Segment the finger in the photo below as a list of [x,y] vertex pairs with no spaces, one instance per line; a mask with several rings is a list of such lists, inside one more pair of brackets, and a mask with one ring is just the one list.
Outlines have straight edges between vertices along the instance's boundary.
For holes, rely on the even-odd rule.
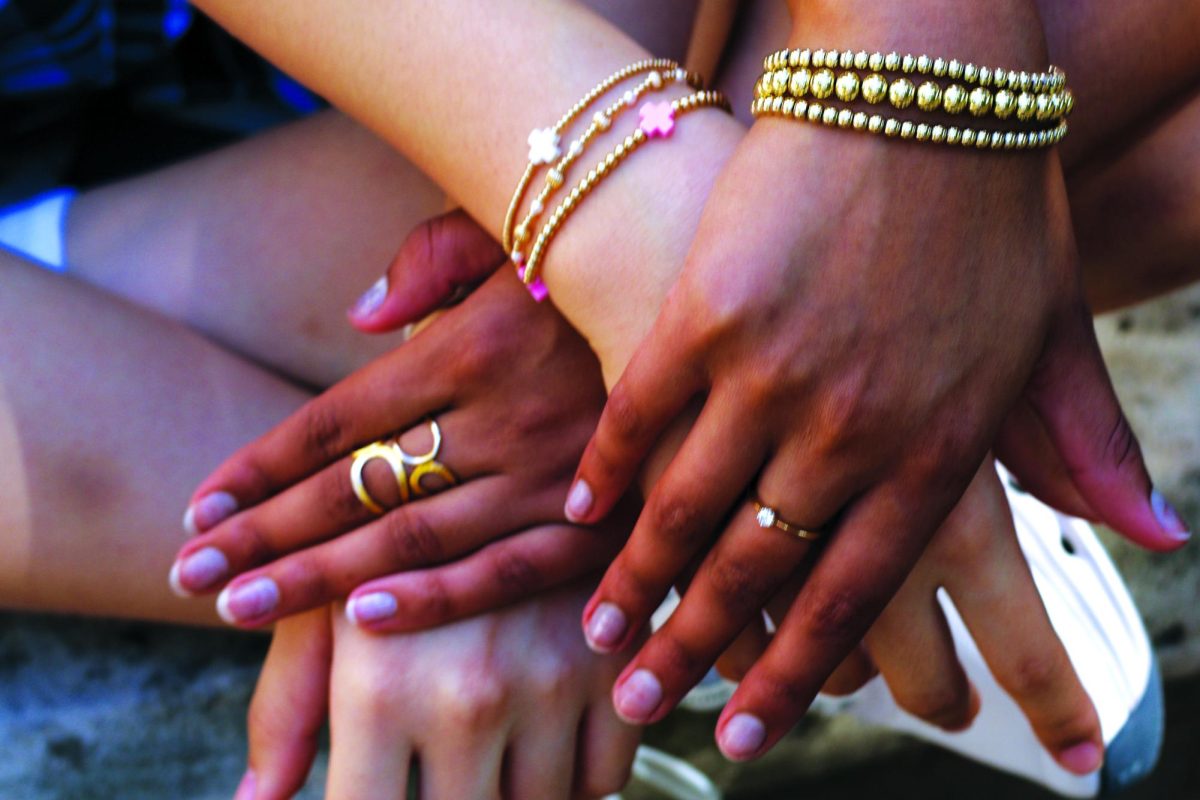
[[871,662],[877,666],[897,704],[918,718],[949,731],[957,731],[967,728],[978,712],[979,700],[958,659],[950,630],[937,599],[937,584],[926,578],[919,564],[867,633],[865,639]]
[[723,712],[717,726],[718,743],[727,757],[736,760],[752,759],[773,745],[805,712],[821,686],[865,634],[912,567],[939,517],[946,513],[947,499],[938,497],[924,481],[893,478],[867,493],[847,509],[793,606],[782,620],[771,644],[740,685]]
[[372,581],[354,590],[347,603],[347,616],[355,625],[375,633],[413,631],[435,627],[509,605],[598,570],[608,563],[621,542],[620,537],[609,532],[564,525],[542,526],[495,542],[458,561],[429,569],[417,570]]
[[642,627],[693,558],[716,533],[742,493],[742,488],[760,465],[766,444],[743,434],[736,407],[711,397],[684,443],[655,486],[627,543],[611,566],[584,610],[584,630],[590,647],[597,652],[615,652],[626,645],[630,637]]
[[[189,541],[181,550],[171,571],[171,586],[177,593],[185,596],[215,590],[239,573],[371,522],[378,517],[364,505],[351,480],[351,466],[358,459],[347,456],[318,473],[217,525],[210,531]],[[481,447],[465,444],[488,442],[481,424],[472,421],[469,413],[452,411],[439,419],[440,443],[438,458],[461,481],[469,481],[495,466]],[[394,462],[390,464],[380,457],[369,460],[362,472],[363,483],[371,498],[383,508],[392,508],[415,496],[412,467],[404,467],[397,454],[387,451]],[[433,438],[428,425],[423,424],[401,436],[400,443],[407,453],[422,454],[427,452]],[[432,489],[432,477],[420,484],[423,491]],[[396,483],[404,481],[403,491]]]
[[1098,520],[1098,514],[1082,496],[1049,436],[1041,419],[1022,397],[1010,412],[1000,429],[993,448],[998,457],[1012,473],[1021,490],[1032,494],[1043,502],[1066,514],[1094,521]]
[[458,209],[426,220],[409,233],[389,267],[386,275],[366,291],[348,312],[350,320],[358,329],[368,332],[387,332],[421,319],[455,298],[461,290],[473,287],[495,272],[507,260],[503,250],[491,236],[462,210]]
[[601,798],[621,792],[629,780],[633,762],[642,731],[640,727],[626,724],[615,714],[605,688],[605,694],[594,699],[585,716],[579,735],[578,762],[576,784],[577,794],[587,798]]
[[[1049,349],[1038,365],[1025,396],[1041,418],[1079,492],[1105,524],[1137,543],[1152,550],[1167,551],[1181,547],[1190,537],[1189,528],[1174,509],[1152,485],[1137,439],[1122,411],[1103,362],[1087,310],[1082,307],[1059,322],[1051,337]],[[1022,462],[1018,473],[1028,467]]]
[[765,650],[770,640],[764,621],[761,617],[751,619],[746,627],[718,658],[715,667],[721,676],[730,681],[740,681]]
[[490,707],[472,707],[469,702],[459,705],[442,705],[437,730],[449,731],[448,735],[423,740],[419,745],[420,773],[420,797],[424,800],[441,800],[448,798],[467,800],[494,800],[501,797],[502,771],[507,744],[506,732],[499,727],[499,719]]
[[582,523],[594,522],[604,517],[626,492],[647,454],[663,432],[702,386],[703,375],[694,366],[695,360],[678,335],[673,332],[668,302],[651,332],[639,347],[610,393],[597,428],[583,454],[564,510],[569,520]]
[[662,628],[654,634],[626,668],[614,687],[614,704],[621,717],[635,724],[660,720],[706,672],[726,648],[750,622],[761,618],[761,609],[799,565],[809,551],[810,542],[778,530],[759,526],[753,506],[744,503],[703,563],[674,613]]
[[[444,365],[446,356],[425,337],[418,337],[407,345],[363,368],[308,403],[275,428],[229,458],[202,482],[193,494],[184,525],[203,532],[241,508],[247,508],[352,452],[355,448],[415,425],[425,416],[449,405],[454,395],[454,385]],[[364,397],[373,398],[371,403],[362,403]]]
[[327,715],[330,666],[332,659],[329,608],[322,608],[281,624],[275,631],[248,713],[249,769],[239,789],[238,800],[244,796],[261,800],[285,800],[292,797],[304,784],[318,747],[319,737]]
[[217,610],[228,623],[243,627],[256,628],[276,619],[345,597],[356,587],[369,580],[390,573],[427,566],[453,559],[525,524],[525,515],[512,503],[511,481],[499,475],[476,480],[450,491],[401,506],[362,528],[246,573],[231,581],[218,596]]
[[378,679],[361,678],[362,668],[381,669],[378,665],[353,664],[348,661],[362,656],[357,648],[343,648],[339,647],[334,656],[334,675],[344,669],[348,675],[360,676],[359,680],[338,680],[333,683],[330,699],[330,744],[325,796],[331,800],[371,800],[406,797],[413,746],[407,735],[412,720],[399,718],[391,701]]
[[820,690],[824,694],[837,697],[847,696],[854,693],[879,674],[879,670],[863,647],[859,646],[853,649],[826,681]]
[[562,800],[571,796],[574,776],[580,708],[564,708],[552,698],[544,697],[537,712],[513,732],[507,754],[503,779],[502,796],[533,800]]
[[1049,620],[1018,542],[1006,497],[994,472],[988,467],[980,492],[969,494],[951,516],[951,523],[972,531],[999,524],[1004,528],[996,535],[957,540],[948,553],[937,543],[937,560],[949,565],[945,587],[996,681],[1019,705],[1040,741],[1065,769],[1084,775],[1099,767],[1103,754],[1103,743],[1098,716]]

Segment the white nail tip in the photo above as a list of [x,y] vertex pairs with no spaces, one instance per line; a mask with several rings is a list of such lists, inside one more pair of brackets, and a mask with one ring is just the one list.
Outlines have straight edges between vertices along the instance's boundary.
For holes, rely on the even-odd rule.
[[169,585],[173,593],[178,596],[184,598],[192,597],[191,593],[186,590],[182,585],[180,581],[180,562],[176,561],[172,566],[169,573]]

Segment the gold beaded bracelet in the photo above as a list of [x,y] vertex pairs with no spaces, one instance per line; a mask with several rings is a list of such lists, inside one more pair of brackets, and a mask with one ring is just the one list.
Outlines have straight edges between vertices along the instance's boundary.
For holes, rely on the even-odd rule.
[[832,105],[780,97],[755,99],[752,104],[752,113],[757,117],[767,115],[786,117],[819,123],[827,126],[862,131],[894,137],[984,149],[1018,150],[1053,146],[1062,140],[1069,129],[1065,120],[1060,120],[1056,126],[1032,131],[1011,131],[987,130],[903,120]]
[[1056,89],[1044,92],[1014,91],[1009,88],[998,89],[994,92],[982,85],[970,89],[959,83],[952,83],[944,88],[936,81],[926,80],[918,86],[903,76],[890,81],[877,71],[863,77],[848,70],[836,75],[831,68],[822,68],[812,71],[807,67],[782,67],[762,73],[755,87],[756,100],[790,96],[799,99],[809,96],[819,101],[834,96],[847,103],[861,98],[873,106],[888,101],[896,109],[906,109],[915,102],[919,110],[929,112],[941,111],[953,115],[968,112],[979,118],[992,114],[1001,120],[1014,116],[1020,122],[1056,120],[1065,117],[1073,110],[1074,98],[1069,89]]
[[561,226],[587,194],[631,154],[649,140],[656,137],[667,138],[671,136],[678,116],[699,108],[716,107],[730,112],[729,102],[720,92],[704,90],[670,102],[648,102],[639,109],[639,126],[601,160],[572,189],[570,193],[555,210],[540,231],[531,249],[523,269],[522,279],[528,285],[537,280],[540,265],[550,244]]
[[533,129],[528,138],[529,150],[529,162],[513,194],[505,219],[502,241],[505,251],[510,253],[513,245],[512,240],[515,218],[529,184],[540,165],[549,163],[560,156],[559,140],[563,131],[598,99],[618,84],[633,76],[644,72],[669,70],[673,73],[680,68],[676,62],[668,59],[645,59],[626,66],[599,83],[573,106],[550,128]]
[[[606,108],[594,114],[592,121],[579,138],[571,142],[565,155],[549,169],[541,190],[532,202],[524,220],[511,229],[506,219],[505,232],[510,258],[519,269],[523,265],[524,255],[519,248],[527,239],[534,223],[544,210],[547,200],[563,183],[566,172],[596,135],[609,129],[615,116],[627,108],[632,108],[648,90],[657,90],[674,81],[685,82],[694,88],[700,88],[700,78],[678,67],[664,71],[652,70],[639,85],[625,92]],[[522,196],[527,189],[528,181],[523,186],[519,186],[518,191]],[[514,209],[519,204],[520,198],[514,194]]]

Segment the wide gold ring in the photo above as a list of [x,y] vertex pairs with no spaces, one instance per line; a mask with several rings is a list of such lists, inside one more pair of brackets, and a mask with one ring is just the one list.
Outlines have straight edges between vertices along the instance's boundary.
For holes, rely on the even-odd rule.
[[426,453],[414,456],[409,454],[401,448],[397,439],[393,445],[404,463],[413,467],[434,461],[440,449],[442,442],[442,436],[440,428],[435,419],[429,418],[428,422],[433,439],[430,449]]
[[428,494],[429,490],[424,487],[421,482],[424,477],[431,475],[440,478],[449,486],[457,486],[458,480],[452,471],[441,462],[435,460],[423,463],[415,467],[408,478],[410,491],[413,497],[422,497]]
[[395,477],[402,504],[408,501],[410,494],[409,482],[401,451],[394,445],[376,441],[352,452],[354,458],[350,470],[350,478],[353,489],[358,499],[368,510],[377,515],[385,514],[385,509],[371,497],[365,486],[363,479],[363,471],[367,463],[375,459],[381,459],[388,463]]
[[757,501],[753,502],[756,512],[755,520],[761,529],[774,528],[785,532],[803,540],[816,541],[821,537],[819,533],[788,522],[780,518],[776,510]]

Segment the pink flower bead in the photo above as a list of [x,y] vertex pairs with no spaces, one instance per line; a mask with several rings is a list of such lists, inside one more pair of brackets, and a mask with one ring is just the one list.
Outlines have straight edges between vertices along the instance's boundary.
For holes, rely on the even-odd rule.
[[669,137],[673,131],[675,111],[670,102],[666,101],[659,102],[646,102],[639,110],[639,127],[649,138],[660,137]]

